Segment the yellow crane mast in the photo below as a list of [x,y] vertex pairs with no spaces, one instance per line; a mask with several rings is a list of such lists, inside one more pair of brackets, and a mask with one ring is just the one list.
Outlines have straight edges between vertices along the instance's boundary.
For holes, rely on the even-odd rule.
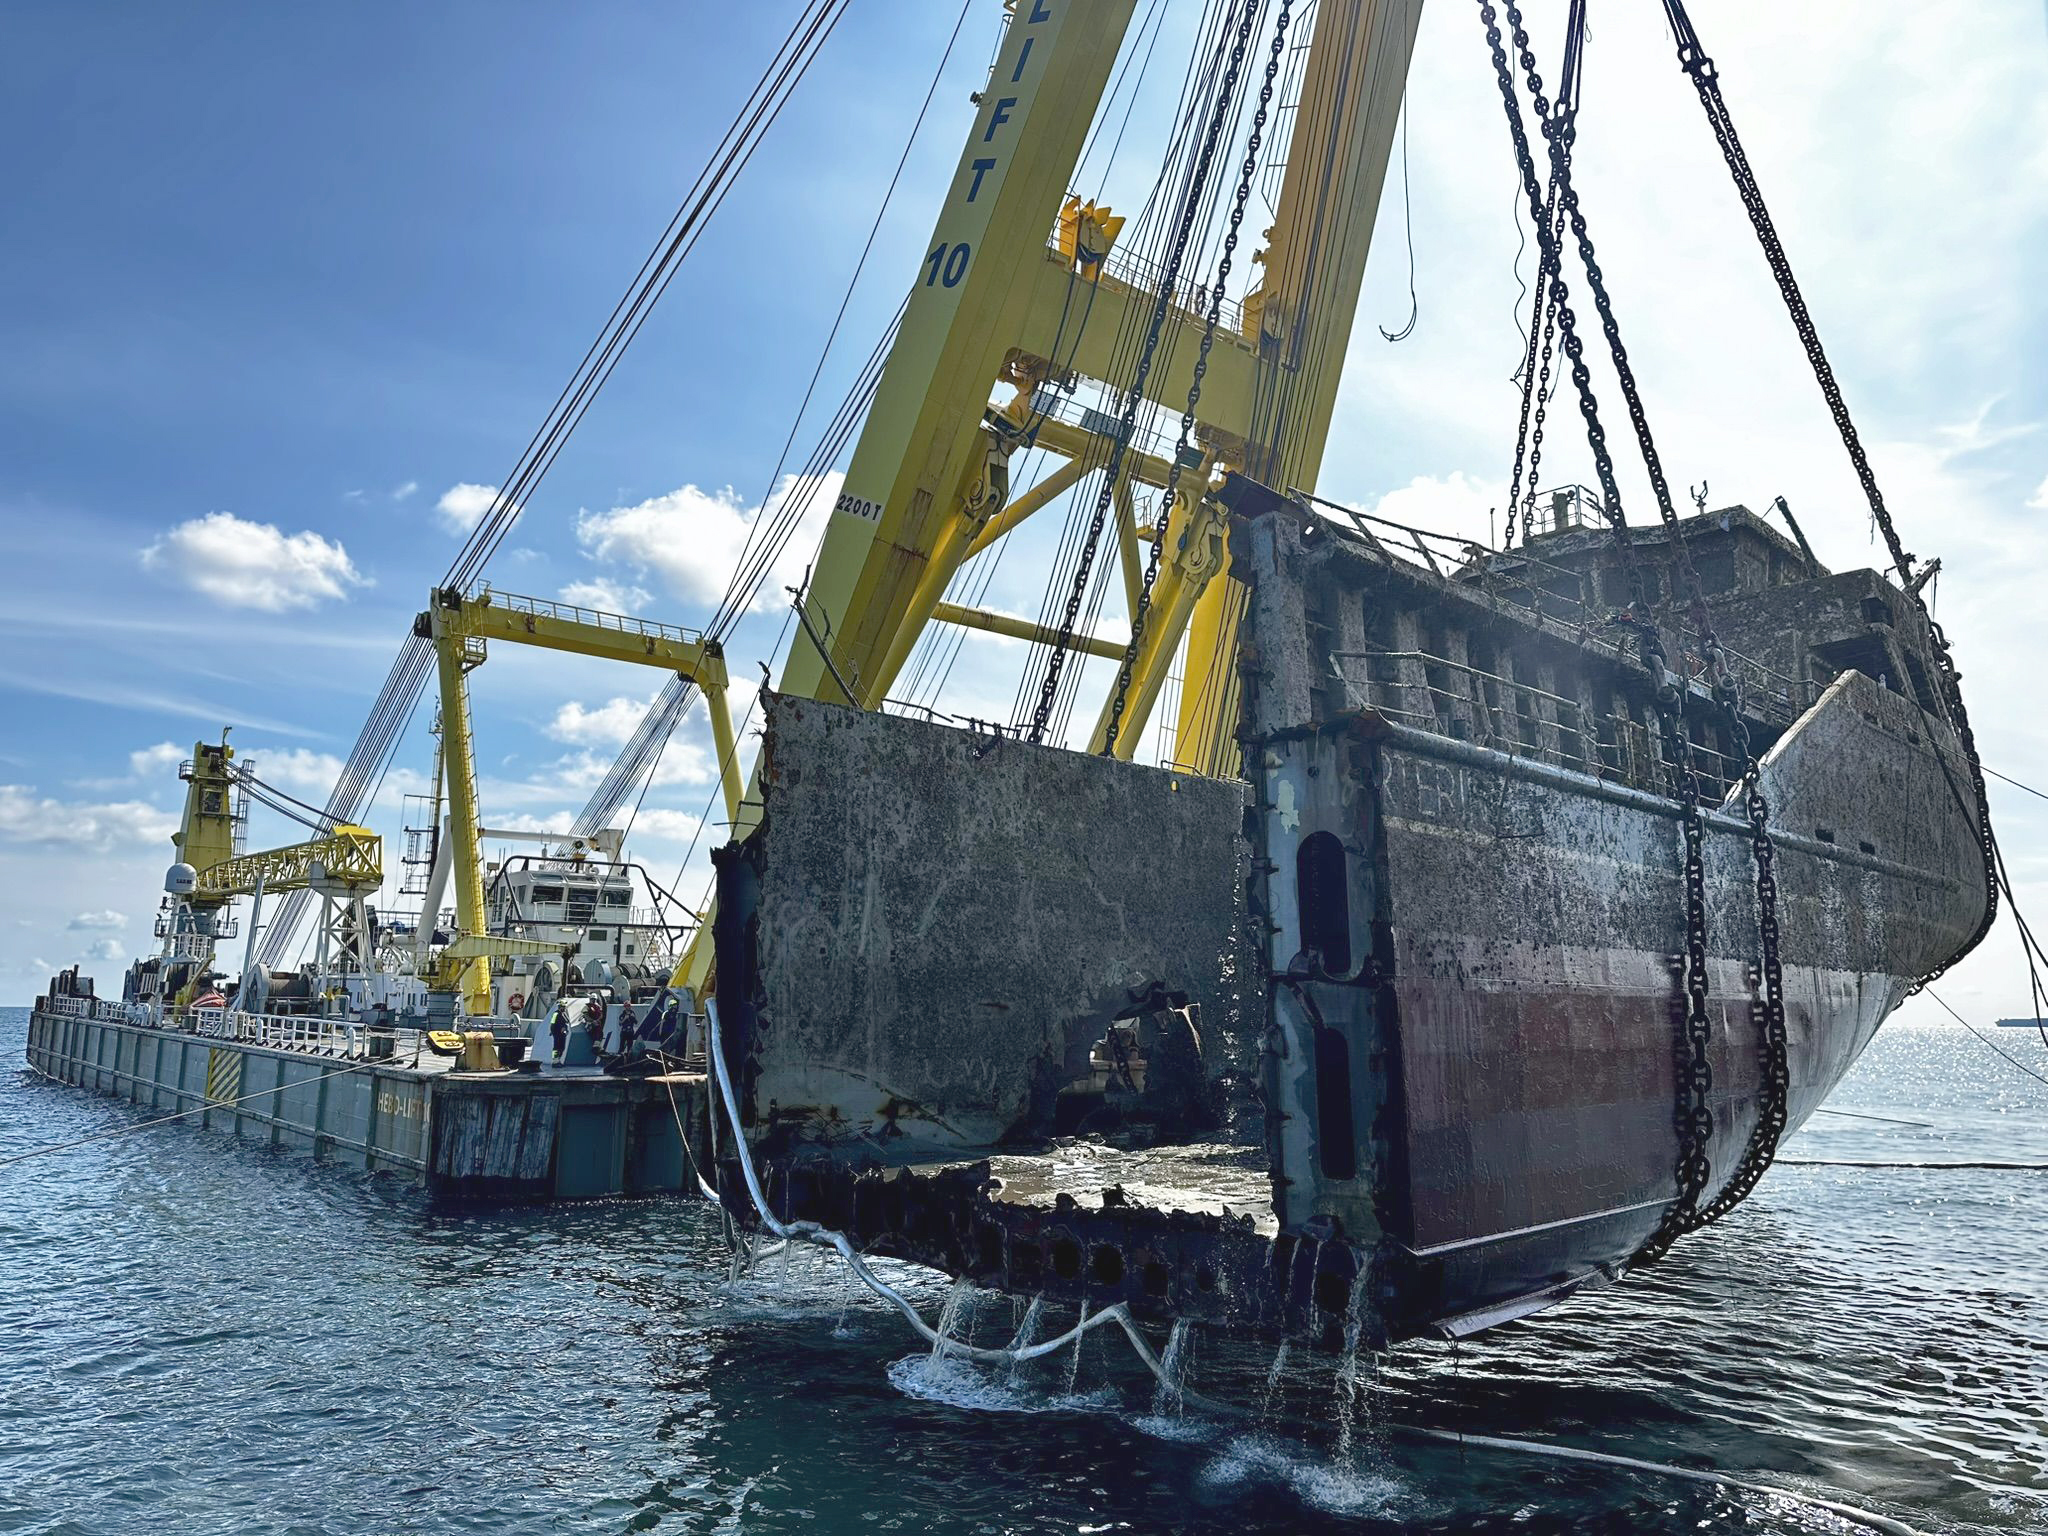
[[[782,689],[878,708],[925,627],[935,620],[1048,641],[1040,626],[943,602],[959,566],[1106,464],[1105,423],[1050,418],[1036,403],[1040,388],[1089,381],[1120,389],[1117,340],[1150,323],[1156,287],[1142,270],[1120,275],[1113,245],[1123,220],[1066,192],[1083,142],[1133,10],[1133,0],[1017,0],[829,525],[806,599],[806,627],[831,653],[800,637],[781,675]],[[1165,550],[1114,751],[1129,757],[1191,626],[1176,758],[1200,772],[1230,773],[1234,636],[1223,513],[1208,493],[1225,469],[1243,469],[1268,482],[1312,490],[1323,452],[1420,13],[1420,0],[1325,0],[1316,8],[1277,216],[1259,256],[1264,277],[1211,342],[1196,423],[1199,463],[1183,471],[1167,520]],[[1171,302],[1145,397],[1174,413],[1186,406],[1204,320],[1193,307]],[[1128,607],[1136,609],[1140,555],[1130,485],[1166,486],[1172,467],[1154,454],[1126,452],[1114,494],[1119,567]],[[1027,441],[1066,459],[1033,487],[1010,484],[1010,461]],[[1087,324],[1074,326],[1076,283],[1087,284]],[[1124,646],[1084,640],[1076,649],[1122,657]],[[1109,732],[1105,715],[1090,740],[1101,751]]]

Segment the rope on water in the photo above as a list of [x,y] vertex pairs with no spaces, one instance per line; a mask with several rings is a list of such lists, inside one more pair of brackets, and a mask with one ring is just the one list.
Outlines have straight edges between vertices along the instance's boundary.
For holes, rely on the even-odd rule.
[[2048,1171],[2048,1163],[1977,1160],[1929,1161],[1894,1161],[1778,1158],[1775,1166],[1828,1167],[1860,1169],[2031,1171]]
[[1448,1443],[1612,1467],[1736,1489],[1789,1500],[1832,1513],[1888,1536],[1923,1536],[1917,1529],[1890,1517],[1847,1504],[1771,1484],[1704,1470],[1535,1441],[1404,1426],[1404,1432]]
[[[925,1322],[913,1304],[874,1274],[844,1235],[809,1221],[783,1222],[773,1215],[755,1170],[731,1088],[722,1048],[716,1000],[706,999],[711,1076],[733,1138],[748,1196],[762,1223],[780,1239],[813,1243],[836,1251],[854,1275],[876,1295],[891,1304],[936,1353],[986,1364],[1013,1365],[1057,1352],[1101,1324],[1117,1323],[1142,1363],[1168,1393],[1183,1402],[1223,1416],[1247,1419],[1247,1410],[1190,1392],[1168,1369],[1144,1337],[1123,1302],[1091,1315],[1083,1308],[1080,1322],[1055,1338],[1025,1345],[1022,1333],[1005,1348],[985,1348],[954,1341]],[[1458,1444],[1611,1466],[1777,1497],[1829,1512],[1889,1536],[1922,1536],[1914,1528],[1881,1514],[1779,1486],[1714,1472],[1544,1443],[1401,1425],[1405,1433]]]

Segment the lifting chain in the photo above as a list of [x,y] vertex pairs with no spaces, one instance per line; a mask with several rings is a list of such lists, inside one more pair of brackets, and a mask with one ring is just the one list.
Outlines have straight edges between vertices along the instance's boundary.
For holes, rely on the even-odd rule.
[[[1563,84],[1555,113],[1550,109],[1518,6],[1510,0],[1505,10],[1550,155],[1553,192],[1540,189],[1493,5],[1479,0],[1527,199],[1542,241],[1562,342],[1571,367],[1611,526],[1628,575],[1639,654],[1651,673],[1666,752],[1682,812],[1685,949],[1680,961],[1683,995],[1675,1001],[1674,1125],[1676,1197],[1634,1263],[1655,1262],[1677,1238],[1740,1200],[1768,1166],[1785,1120],[1786,1071],[1774,870],[1765,803],[1735,684],[1714,638],[1702,592],[1678,520],[1569,169],[1576,129],[1575,79],[1584,22],[1583,2],[1574,3]],[[1764,1013],[1758,1033],[1763,1082],[1759,1120],[1738,1171],[1721,1197],[1703,1212],[1700,1202],[1712,1175],[1707,1152],[1713,1129],[1704,860],[1705,820],[1680,689],[1672,682],[1632,546],[1562,270],[1562,231],[1572,230],[1664,522],[1678,554],[1706,672],[1741,754],[1757,871]]]
[[1918,992],[1977,947],[1995,920],[1998,904],[1997,852],[1981,761],[1961,693],[1960,679],[1946,635],[1928,610],[1914,582],[1914,557],[1903,547],[1867,457],[1720,90],[1717,71],[1691,23],[1682,0],[1665,0],[1681,66],[1691,79],[1844,444],[1902,586],[1927,631],[1942,681],[1943,698],[1970,770],[1976,801],[1979,842],[1985,868],[1986,908],[1977,930],[1957,952],[1917,980],[1911,991]]
[[1055,705],[1059,680],[1079,616],[1089,577],[1144,396],[1144,391],[1192,235],[1225,120],[1236,97],[1236,85],[1250,36],[1264,0],[1245,0],[1223,81],[1218,89],[1197,164],[1187,186],[1172,248],[1161,275],[1153,310],[1108,459],[1103,481],[1066,603],[1058,638],[1051,652],[1029,730],[1029,740],[1041,744]]
[[[1205,314],[1202,335],[1166,485],[1161,497],[1140,592],[1131,617],[1131,633],[1115,684],[1102,753],[1112,755],[1119,735],[1184,463],[1196,422],[1197,409],[1220,317],[1221,308],[1254,178],[1290,19],[1293,0],[1280,0],[1273,40],[1263,76],[1216,275]],[[1250,16],[1240,26],[1237,55],[1240,59],[1249,35]]]

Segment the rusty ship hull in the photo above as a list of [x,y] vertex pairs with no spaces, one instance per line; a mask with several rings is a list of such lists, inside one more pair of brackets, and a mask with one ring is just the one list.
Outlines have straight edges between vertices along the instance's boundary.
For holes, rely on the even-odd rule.
[[[1623,1274],[1676,1199],[1674,1107],[1683,1019],[1682,809],[1668,793],[1647,679],[1598,622],[1604,555],[1570,534],[1451,573],[1395,554],[1382,540],[1284,506],[1233,524],[1233,558],[1251,593],[1242,644],[1243,784],[1206,781],[918,722],[781,699],[769,705],[763,827],[722,854],[718,996],[750,1141],[782,1212],[845,1230],[859,1245],[1017,1293],[1318,1340],[1468,1334]],[[1869,572],[1829,575],[1748,515],[1694,530],[1710,572],[1727,546],[1718,622],[1747,641],[1748,704],[1776,855],[1792,1127],[1819,1107],[1914,982],[1972,943],[1987,902],[1969,775],[1902,597]],[[1704,687],[1692,683],[1684,715],[1705,775],[1712,1086],[1709,1200],[1734,1173],[1760,1113],[1759,907],[1737,763]]]

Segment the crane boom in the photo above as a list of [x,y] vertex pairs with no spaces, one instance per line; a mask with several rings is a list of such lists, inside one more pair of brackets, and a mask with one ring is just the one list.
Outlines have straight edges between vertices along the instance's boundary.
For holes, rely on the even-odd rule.
[[338,824],[328,835],[290,846],[230,857],[198,871],[193,896],[194,901],[225,901],[237,896],[330,888],[357,894],[376,891],[383,884],[382,837],[364,827]]

